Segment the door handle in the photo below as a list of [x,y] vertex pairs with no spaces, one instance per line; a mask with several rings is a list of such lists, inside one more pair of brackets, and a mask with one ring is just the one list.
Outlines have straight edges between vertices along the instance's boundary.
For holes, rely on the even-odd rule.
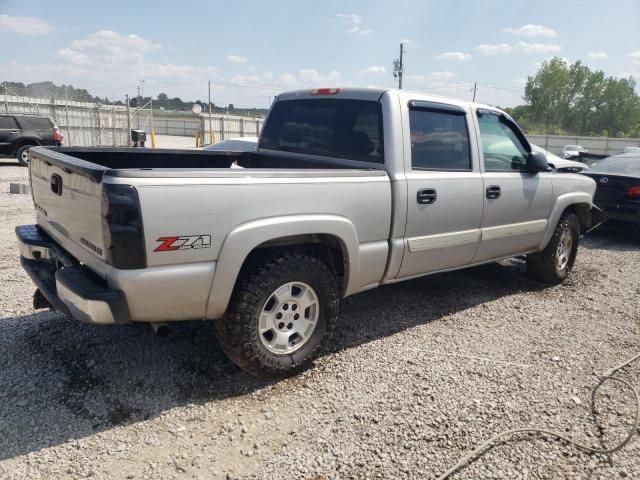
[[433,204],[437,199],[437,193],[436,189],[432,188],[425,188],[417,191],[417,204]]
[[501,195],[501,187],[497,185],[492,185],[486,188],[486,197],[489,199],[496,199],[500,197]]

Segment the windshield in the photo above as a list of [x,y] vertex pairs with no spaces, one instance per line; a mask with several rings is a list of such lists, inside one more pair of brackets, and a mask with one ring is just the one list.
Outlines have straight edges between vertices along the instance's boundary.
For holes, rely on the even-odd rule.
[[636,176],[640,177],[640,157],[636,156],[625,158],[617,157],[610,157],[602,160],[593,165],[590,169],[591,172],[600,173],[619,174],[623,175]]

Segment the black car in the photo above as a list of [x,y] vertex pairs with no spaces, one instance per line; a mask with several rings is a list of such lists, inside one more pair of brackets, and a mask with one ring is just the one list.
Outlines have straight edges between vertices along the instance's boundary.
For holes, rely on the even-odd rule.
[[598,162],[582,174],[589,176],[595,180],[597,187],[594,199],[594,203],[606,212],[609,218],[607,224],[611,226],[633,229],[636,233],[640,233],[640,154],[632,153],[608,157]]
[[40,145],[51,146],[60,146],[62,141],[62,134],[49,117],[41,116],[18,114],[0,114],[0,156],[12,158],[16,158],[22,165],[26,166],[29,160],[28,151],[32,146]]

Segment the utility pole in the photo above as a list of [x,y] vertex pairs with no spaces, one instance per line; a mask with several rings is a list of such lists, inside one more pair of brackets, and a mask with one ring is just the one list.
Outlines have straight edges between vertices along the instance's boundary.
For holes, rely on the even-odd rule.
[[127,146],[131,148],[131,124],[130,103],[129,96],[130,95],[126,94],[126,101],[127,123]]
[[394,60],[393,65],[394,65],[393,76],[398,79],[398,88],[402,90],[402,81],[404,69],[403,59],[404,47],[402,43],[400,45],[400,54],[399,59]]
[[212,133],[213,129],[212,118],[212,112],[211,91],[211,82],[209,79],[208,84],[208,103],[209,109],[208,107],[209,119],[209,140],[210,144],[213,144],[213,137]]
[[4,96],[5,112],[8,113],[8,96],[7,87],[7,83],[5,80],[4,85]]
[[473,102],[475,102],[477,89],[477,82],[474,82],[473,95]]

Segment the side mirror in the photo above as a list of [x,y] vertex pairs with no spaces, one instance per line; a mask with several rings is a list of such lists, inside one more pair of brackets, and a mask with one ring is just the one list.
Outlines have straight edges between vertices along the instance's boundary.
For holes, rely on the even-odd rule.
[[550,168],[547,162],[546,155],[542,152],[534,151],[530,152],[527,158],[526,167],[527,171],[536,173],[550,171]]

